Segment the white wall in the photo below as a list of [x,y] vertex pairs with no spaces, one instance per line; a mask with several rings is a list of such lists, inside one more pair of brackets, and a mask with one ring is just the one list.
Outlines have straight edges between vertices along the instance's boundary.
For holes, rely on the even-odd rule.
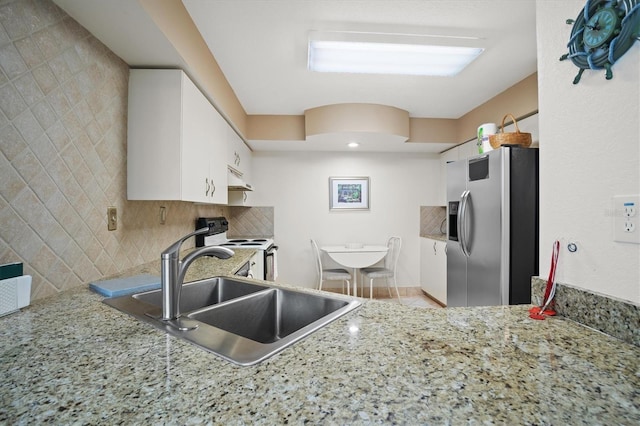
[[[640,245],[613,242],[612,195],[640,194],[640,41],[636,43],[613,67],[613,80],[605,80],[604,71],[585,70],[580,83],[573,86],[572,82],[579,69],[568,60],[560,62],[559,57],[566,52],[566,45],[572,27],[564,23],[567,18],[576,18],[584,5],[584,0],[549,1],[537,0],[537,9],[539,104],[541,200],[540,255],[540,276],[547,278],[552,242],[559,238],[562,242],[561,263],[557,277],[558,281],[634,302],[640,303]],[[571,254],[565,247],[570,240],[578,243],[578,252]]]
[[[257,191],[252,195],[252,204],[274,206],[275,239],[278,246],[278,281],[305,287],[314,287],[317,283],[309,239],[314,238],[321,244],[340,244],[354,242],[385,244],[390,236],[395,235],[402,237],[403,243],[398,265],[398,286],[419,287],[420,281],[419,255],[420,205],[436,205],[439,174],[439,161],[436,154],[420,154],[297,152],[254,152],[251,180]],[[339,212],[329,211],[329,177],[345,177],[350,176],[368,176],[370,180],[370,211]]]

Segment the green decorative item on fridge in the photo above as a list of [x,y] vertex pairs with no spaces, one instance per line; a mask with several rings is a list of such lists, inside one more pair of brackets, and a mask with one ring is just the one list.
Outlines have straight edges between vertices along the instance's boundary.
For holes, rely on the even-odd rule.
[[572,84],[578,84],[585,69],[599,70],[604,68],[607,81],[613,78],[612,65],[629,50],[636,40],[640,39],[640,0],[587,0],[583,9],[575,20],[570,19],[566,21],[573,26],[568,44],[569,52],[561,57],[560,61],[569,59],[580,69]]
[[497,127],[495,123],[484,123],[478,127],[477,134],[477,143],[478,153],[482,154],[491,150],[492,148],[490,144],[490,136],[497,133]]

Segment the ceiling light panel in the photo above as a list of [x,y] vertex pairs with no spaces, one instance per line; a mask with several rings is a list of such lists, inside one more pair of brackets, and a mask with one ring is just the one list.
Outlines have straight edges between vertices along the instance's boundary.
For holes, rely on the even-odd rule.
[[402,36],[401,41],[396,35],[372,34],[332,33],[324,39],[316,34],[309,38],[308,67],[311,71],[380,74],[420,75],[427,76],[452,76],[457,74],[481,54],[484,49],[476,46],[453,46],[449,37],[443,45],[425,44],[425,40],[434,43],[433,36],[425,37]]

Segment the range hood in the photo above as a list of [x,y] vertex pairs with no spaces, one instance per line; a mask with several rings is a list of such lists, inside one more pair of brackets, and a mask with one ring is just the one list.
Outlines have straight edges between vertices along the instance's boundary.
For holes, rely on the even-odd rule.
[[232,167],[228,166],[228,191],[253,191],[252,186],[244,181],[242,173]]

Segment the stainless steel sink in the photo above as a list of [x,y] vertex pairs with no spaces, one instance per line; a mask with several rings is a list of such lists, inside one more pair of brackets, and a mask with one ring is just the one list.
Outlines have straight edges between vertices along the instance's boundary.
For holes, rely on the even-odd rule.
[[190,314],[187,317],[260,343],[272,343],[280,340],[348,305],[349,301],[279,289],[272,289],[220,306],[216,306]]
[[348,296],[309,293],[265,284],[258,284],[238,278],[216,277],[183,285],[180,304],[181,320],[189,327],[198,326],[194,329],[180,330],[158,319],[161,309],[161,289],[153,291],[104,300],[105,303],[177,337],[191,342],[227,360],[240,365],[254,365],[264,360],[360,306],[361,302]]
[[[216,278],[183,285],[181,292],[179,311],[182,313],[196,310],[205,307],[217,304],[249,294],[264,290],[262,286],[225,278]],[[138,300],[161,308],[162,304],[162,294],[161,289],[133,295],[132,297]]]

